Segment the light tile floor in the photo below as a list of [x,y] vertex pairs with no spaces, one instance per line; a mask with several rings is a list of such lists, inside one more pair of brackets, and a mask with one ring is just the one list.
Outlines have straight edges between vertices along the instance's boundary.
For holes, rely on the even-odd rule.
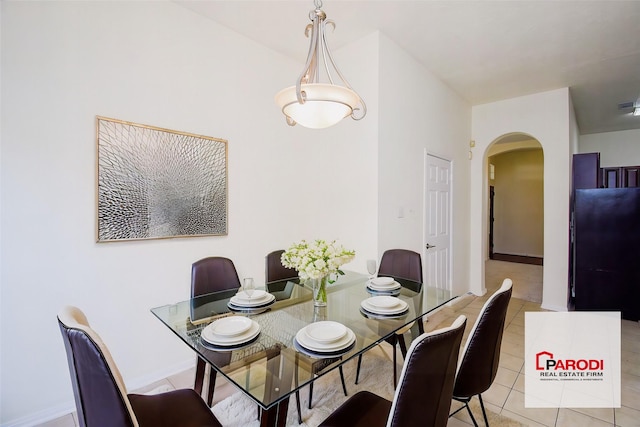
[[[524,313],[528,311],[545,311],[540,308],[542,293],[542,267],[498,261],[488,261],[486,265],[486,285],[488,292],[482,297],[473,297],[460,304],[442,311],[439,318],[426,323],[433,329],[450,324],[452,320],[460,314],[465,314],[468,318],[468,324],[473,325],[480,309],[488,297],[498,289],[505,277],[512,278],[514,285],[512,296],[507,315],[498,373],[493,385],[482,397],[489,410],[531,426],[562,427],[596,427],[605,426],[640,427],[640,323],[622,320],[622,377],[621,408],[530,409],[524,407]],[[462,411],[448,425],[454,427],[468,427],[472,423],[466,412]],[[481,424],[481,413],[474,414]]]
[[[512,296],[508,311],[498,372],[493,385],[483,396],[486,407],[491,411],[530,426],[541,427],[602,427],[607,426],[640,427],[640,326],[638,322],[622,320],[622,407],[614,409],[530,409],[524,407],[524,312],[529,311],[541,311],[540,303],[542,298],[542,267],[538,266],[497,261],[486,261],[486,286],[488,291],[483,297],[465,296],[460,303],[445,308],[429,318],[425,329],[433,329],[450,324],[460,313],[468,316],[468,325],[473,325],[484,302],[501,284],[505,277],[512,278],[514,285]],[[158,391],[192,387],[195,368],[135,391],[141,393],[154,389]],[[74,427],[78,425],[74,413],[40,425],[44,427]],[[236,391],[228,382],[218,380],[213,401],[218,402]],[[473,424],[464,410],[449,420],[448,427],[467,427]],[[479,412],[475,417],[483,426],[482,416]]]

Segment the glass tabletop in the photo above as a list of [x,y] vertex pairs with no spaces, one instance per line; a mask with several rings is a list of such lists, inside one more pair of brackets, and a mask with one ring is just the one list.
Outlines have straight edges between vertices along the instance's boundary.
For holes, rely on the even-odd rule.
[[[174,304],[153,308],[152,313],[199,355],[264,409],[271,408],[314,379],[328,372],[379,343],[399,329],[450,301],[453,297],[449,291],[425,286],[415,282],[394,278],[402,286],[393,294],[407,305],[406,310],[392,318],[369,312],[362,307],[361,301],[380,294],[371,292],[367,286],[370,277],[358,273],[349,272],[327,287],[327,307],[314,307],[311,299],[312,290],[295,279],[266,283],[266,291],[275,296],[275,300],[264,307],[259,306],[247,311],[235,308],[231,300],[239,289],[212,293]],[[355,342],[336,352],[319,354],[301,346],[294,337],[303,328],[318,321],[332,321],[340,323],[353,332]],[[259,325],[259,333],[253,338],[253,329],[246,332],[249,342],[236,345],[232,337],[227,340],[232,346],[223,348],[212,345],[200,335],[206,327],[217,319],[238,315],[247,317]]]

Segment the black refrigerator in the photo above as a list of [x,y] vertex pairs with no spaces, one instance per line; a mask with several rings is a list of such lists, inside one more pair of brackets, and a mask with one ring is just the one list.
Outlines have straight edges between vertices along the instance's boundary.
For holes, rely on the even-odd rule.
[[574,309],[581,311],[621,311],[624,319],[636,321],[640,319],[640,188],[596,188],[596,189],[575,189],[574,210],[574,236],[573,255],[574,277]]

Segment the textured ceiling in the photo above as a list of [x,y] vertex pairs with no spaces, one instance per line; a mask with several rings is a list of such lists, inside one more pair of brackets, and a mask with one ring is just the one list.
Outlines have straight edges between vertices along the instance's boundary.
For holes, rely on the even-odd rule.
[[[336,30],[329,35],[329,42],[333,50],[378,30],[402,47],[461,96],[474,105],[565,87],[570,89],[581,134],[615,131],[640,128],[640,117],[632,117],[630,109],[618,110],[619,103],[640,101],[640,1],[490,1],[486,0],[466,1],[364,1],[326,0],[322,7],[328,18],[336,22]],[[303,62],[308,48],[308,41],[304,35],[304,28],[309,23],[308,14],[314,7],[313,1],[296,0],[280,1],[208,0],[188,1],[174,0],[178,3],[270,48]],[[347,70],[341,70],[356,88],[358,76],[350,76]]]

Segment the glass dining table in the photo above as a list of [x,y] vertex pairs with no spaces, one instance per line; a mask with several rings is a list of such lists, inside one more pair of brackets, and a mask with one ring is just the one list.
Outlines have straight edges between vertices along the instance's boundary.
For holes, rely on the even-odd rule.
[[[347,271],[344,276],[339,276],[337,281],[327,287],[327,306],[315,307],[312,300],[312,290],[297,280],[286,280],[265,284],[266,291],[275,296],[275,301],[263,310],[238,310],[229,302],[239,289],[218,292],[151,309],[152,313],[199,356],[256,403],[260,409],[261,426],[285,426],[290,396],[316,379],[380,343],[405,326],[423,317],[454,298],[450,291],[426,286],[416,282],[395,278],[402,287],[393,294],[406,303],[407,311],[398,316],[376,315],[362,308],[361,302],[375,294],[367,286],[369,276]],[[355,342],[338,354],[319,355],[302,351],[294,338],[302,328],[319,321],[335,321],[349,328],[355,336]],[[259,334],[247,344],[231,348],[214,347],[201,337],[203,330],[214,321],[224,317],[238,315],[247,317],[259,324]],[[414,327],[414,336],[420,332]]]

